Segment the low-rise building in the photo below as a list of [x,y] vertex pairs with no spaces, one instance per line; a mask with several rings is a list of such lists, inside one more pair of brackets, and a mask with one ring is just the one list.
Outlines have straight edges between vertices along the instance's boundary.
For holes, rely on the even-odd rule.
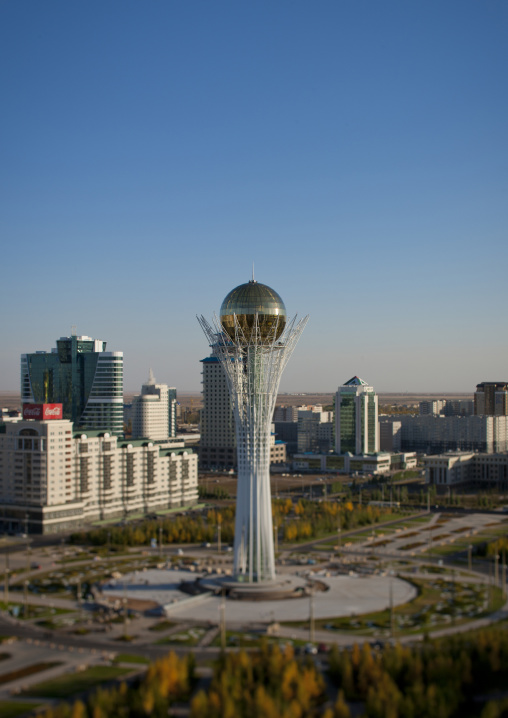
[[493,453],[453,452],[447,454],[424,456],[425,478],[426,483],[435,486],[439,489],[456,488],[484,489],[493,488],[499,491],[508,491],[508,453]]
[[335,454],[296,454],[293,458],[293,469],[299,471],[354,473],[364,474],[385,473],[390,471],[415,468],[417,464],[417,453],[397,453],[393,454],[380,452],[375,454],[355,455],[347,453],[339,455]]

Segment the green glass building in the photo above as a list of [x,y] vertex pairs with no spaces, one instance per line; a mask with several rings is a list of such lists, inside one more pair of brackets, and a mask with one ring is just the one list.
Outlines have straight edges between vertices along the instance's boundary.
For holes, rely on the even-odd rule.
[[108,432],[115,435],[123,435],[123,352],[106,352],[106,342],[85,336],[73,336],[60,338],[51,352],[39,351],[21,356],[21,393],[22,403],[63,403],[63,418],[74,422],[75,428]]
[[349,453],[359,455],[374,453],[379,451],[378,398],[374,389],[356,375],[338,389],[335,399],[335,448],[337,454]]

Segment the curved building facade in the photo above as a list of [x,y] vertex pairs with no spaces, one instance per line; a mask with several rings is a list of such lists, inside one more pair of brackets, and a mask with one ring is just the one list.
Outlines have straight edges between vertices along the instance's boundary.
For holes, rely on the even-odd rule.
[[57,345],[51,352],[39,351],[21,356],[21,403],[61,403],[63,407],[63,418],[73,421],[76,428],[104,431],[117,435],[123,434],[123,352],[106,352],[106,342],[85,336],[61,337],[56,343]]

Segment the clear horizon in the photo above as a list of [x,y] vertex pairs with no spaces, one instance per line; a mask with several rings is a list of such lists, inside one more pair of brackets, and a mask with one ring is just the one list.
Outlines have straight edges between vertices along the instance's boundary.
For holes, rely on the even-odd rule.
[[508,94],[506,90],[508,3],[497,0],[348,2],[256,2],[137,3],[132,0],[37,3],[21,0],[0,4],[0,87],[2,92],[0,230],[3,242],[1,385],[18,388],[20,354],[54,347],[56,339],[72,331],[108,341],[108,350],[124,352],[125,384],[137,392],[152,366],[158,381],[199,392],[201,364],[209,349],[195,315],[210,317],[233,287],[249,280],[254,262],[256,278],[280,292],[290,316],[310,314],[310,320],[282,378],[280,392],[323,392],[323,384],[334,390],[352,375],[361,376],[380,393],[473,393],[477,383],[504,377],[508,351],[505,324],[508,205]]

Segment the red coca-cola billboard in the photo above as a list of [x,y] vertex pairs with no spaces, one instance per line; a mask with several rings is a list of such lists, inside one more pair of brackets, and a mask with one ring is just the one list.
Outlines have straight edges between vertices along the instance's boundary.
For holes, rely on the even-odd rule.
[[23,404],[23,419],[50,420],[59,419],[63,419],[63,405],[59,403],[57,404]]

